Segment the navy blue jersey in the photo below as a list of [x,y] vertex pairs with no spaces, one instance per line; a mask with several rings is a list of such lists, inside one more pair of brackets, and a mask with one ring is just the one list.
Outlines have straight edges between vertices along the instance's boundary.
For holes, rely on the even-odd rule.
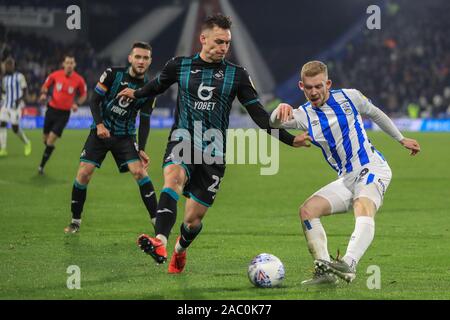
[[[226,131],[229,125],[229,117],[233,101],[237,97],[243,106],[247,107],[255,104],[260,105],[257,93],[247,72],[243,67],[234,64],[226,60],[216,63],[210,63],[203,61],[197,53],[196,55],[189,57],[176,57],[168,61],[161,73],[142,90],[135,93],[136,97],[147,95],[156,95],[163,92],[174,83],[178,83],[178,95],[175,113],[175,121],[172,128],[172,132],[177,129],[186,129],[194,138],[194,132],[199,130],[201,124],[202,132],[195,132],[201,136],[209,129],[219,129],[224,139],[220,142],[225,150],[226,142]],[[195,146],[204,149],[207,143],[203,141],[200,147],[197,141],[193,141]]]

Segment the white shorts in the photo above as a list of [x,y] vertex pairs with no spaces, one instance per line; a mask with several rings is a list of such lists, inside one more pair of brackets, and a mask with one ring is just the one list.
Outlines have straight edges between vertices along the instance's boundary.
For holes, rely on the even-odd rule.
[[388,187],[392,177],[392,173],[388,164],[384,161],[379,163],[371,163],[342,176],[338,179],[322,188],[311,196],[320,196],[328,200],[331,206],[331,213],[347,212],[355,199],[361,197],[365,197],[370,199],[375,203],[377,211],[381,207],[384,195]]
[[0,122],[8,122],[12,124],[13,125],[18,125],[20,121],[22,113],[22,107],[20,107],[16,109],[12,109],[4,107],[0,107]]

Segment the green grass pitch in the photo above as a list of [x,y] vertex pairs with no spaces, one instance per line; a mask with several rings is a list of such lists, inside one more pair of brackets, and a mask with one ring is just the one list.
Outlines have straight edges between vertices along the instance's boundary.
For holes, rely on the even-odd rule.
[[[450,134],[436,133],[410,133],[421,143],[422,151],[417,157],[410,157],[408,152],[384,133],[369,132],[372,142],[386,156],[393,171],[393,179],[386,195],[384,205],[376,218],[376,233],[374,241],[359,265],[357,279],[351,285],[343,284],[331,289],[304,289],[299,283],[311,275],[312,263],[300,226],[297,212],[299,204],[320,187],[336,179],[335,173],[328,166],[317,148],[296,149],[281,145],[280,172],[274,176],[261,176],[259,165],[229,165],[215,204],[205,218],[203,232],[190,248],[185,273],[178,275],[167,275],[167,265],[158,266],[137,248],[135,241],[140,233],[151,232],[148,216],[140,198],[137,185],[129,174],[119,174],[111,156],[107,156],[102,168],[96,172],[89,186],[81,233],[74,235],[65,235],[62,230],[70,220],[71,187],[77,170],[78,158],[88,131],[66,130],[47,166],[45,176],[37,176],[37,168],[43,149],[40,130],[27,131],[34,145],[31,157],[24,157],[22,143],[8,130],[9,156],[0,160],[0,299],[450,299],[449,279],[450,275]],[[264,251],[279,257],[285,265],[286,277],[280,289],[255,289],[247,279],[247,265],[254,256]],[[322,219],[328,238],[329,252],[334,254],[338,248],[343,254],[354,225],[353,214],[347,213]],[[152,160],[150,175],[159,193],[162,186],[161,162],[168,131],[152,130],[147,150]],[[65,272],[71,264],[81,268],[81,290],[69,290],[65,284],[69,275]],[[366,283],[369,276],[366,272],[370,265],[378,265],[381,271],[381,289],[368,290]],[[169,255],[172,250],[182,216],[183,199],[179,204],[178,218],[169,242]]]

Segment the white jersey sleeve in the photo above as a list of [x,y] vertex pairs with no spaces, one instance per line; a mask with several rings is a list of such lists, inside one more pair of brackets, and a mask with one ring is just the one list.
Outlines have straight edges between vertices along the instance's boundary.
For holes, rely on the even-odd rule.
[[27,88],[27,83],[25,77],[21,72],[19,75],[19,80],[20,88],[23,90]]
[[378,125],[382,130],[388,134],[397,141],[401,141],[404,137],[389,117],[381,110],[377,107],[367,98],[359,91],[355,89],[343,89],[348,96],[354,103],[355,107],[360,114],[368,117]]
[[308,130],[307,119],[306,115],[304,111],[301,107],[293,110],[293,119],[290,120],[282,123],[280,119],[277,119],[277,116],[279,107],[277,107],[272,113],[270,118],[270,122],[271,126],[275,128],[292,129]]

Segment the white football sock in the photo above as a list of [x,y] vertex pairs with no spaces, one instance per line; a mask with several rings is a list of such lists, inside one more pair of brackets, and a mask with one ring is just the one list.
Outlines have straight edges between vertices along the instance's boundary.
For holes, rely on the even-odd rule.
[[374,237],[375,231],[375,223],[373,217],[363,216],[359,216],[361,217],[356,217],[355,228],[353,233],[350,239],[345,256],[343,258],[344,261],[353,268],[355,268],[361,258],[370,245]]
[[6,149],[7,145],[7,128],[0,128],[0,149]]
[[302,222],[302,226],[307,242],[308,248],[314,259],[321,259],[326,261],[330,261],[330,259],[327,247],[327,239],[325,231],[321,223],[319,218],[315,218],[310,220],[306,220]]
[[159,234],[155,237],[160,240],[161,240],[161,241],[165,247],[166,245],[167,247],[167,239],[164,235],[160,234]]
[[175,246],[175,250],[177,253],[181,253],[187,250],[185,249],[187,248],[182,247],[179,242],[180,241],[177,241]]
[[77,223],[75,224],[81,225],[81,219],[72,219],[72,223]]

